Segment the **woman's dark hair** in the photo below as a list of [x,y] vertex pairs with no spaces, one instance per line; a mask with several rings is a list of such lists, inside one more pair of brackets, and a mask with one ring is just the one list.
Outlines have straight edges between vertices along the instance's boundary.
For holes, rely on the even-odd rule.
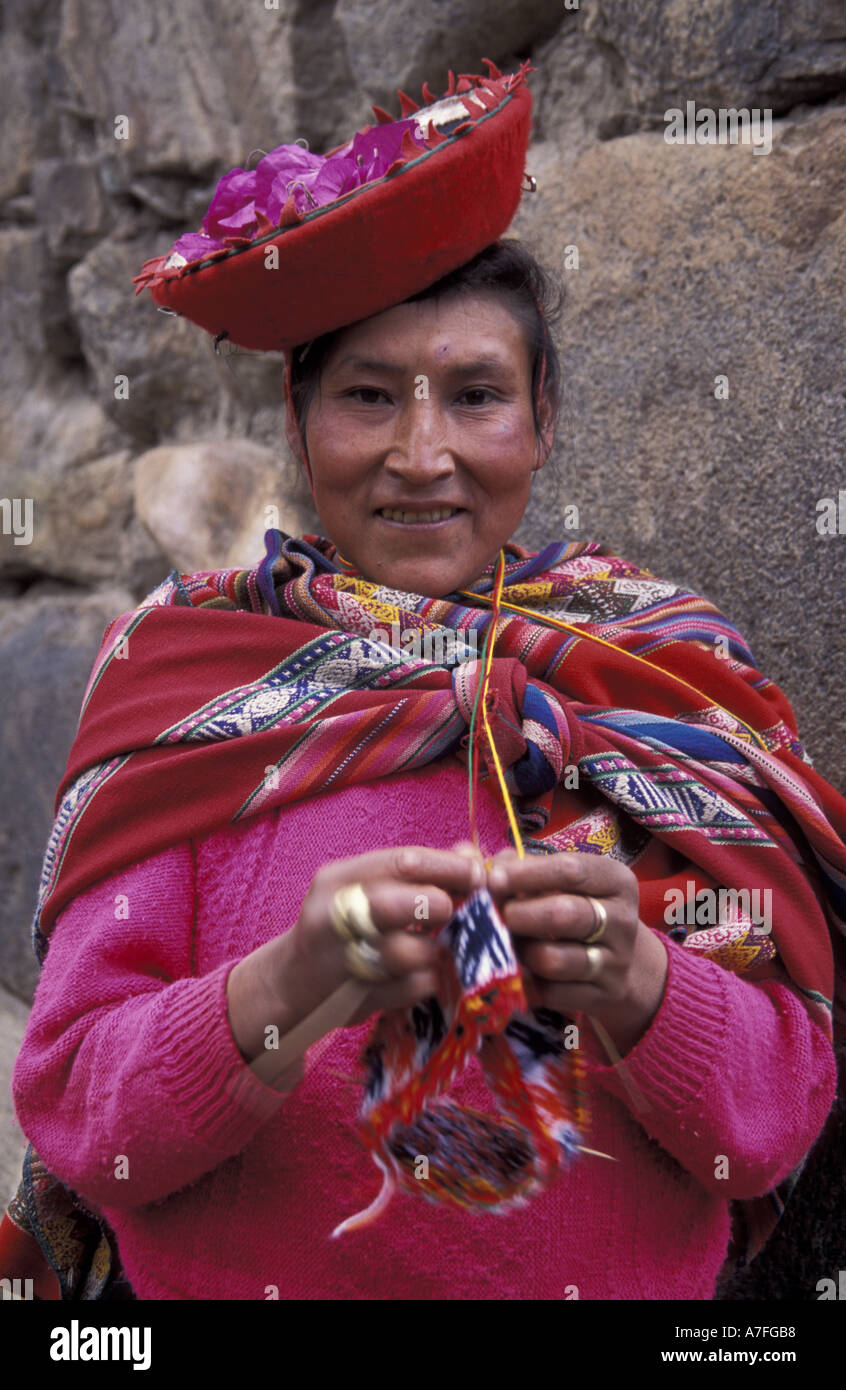
[[[555,322],[560,312],[563,295],[525,247],[515,239],[494,242],[467,262],[422,291],[409,296],[408,303],[454,294],[491,293],[500,298],[523,327],[530,352],[533,413],[536,434],[540,438],[539,404],[541,399],[550,402],[556,418],[560,399],[560,363],[549,329],[550,321]],[[323,364],[341,329],[323,335],[304,347],[295,348],[292,357],[290,388],[291,401],[301,437],[305,443],[305,421],[319,384]]]

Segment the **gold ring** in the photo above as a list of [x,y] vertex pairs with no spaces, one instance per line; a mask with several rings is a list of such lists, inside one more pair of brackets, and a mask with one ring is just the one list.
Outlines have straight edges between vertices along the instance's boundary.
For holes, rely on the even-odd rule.
[[594,981],[598,975],[602,964],[602,952],[600,948],[596,946],[585,946],[586,954],[588,961],[588,973],[580,978],[580,982],[588,983]]
[[587,896],[587,901],[591,904],[594,914],[594,929],[583,941],[586,946],[599,941],[604,933],[607,925],[607,912],[602,902],[592,897]]
[[345,955],[348,968],[351,974],[362,980],[372,983],[382,982],[388,978],[390,973],[385,966],[380,953],[365,941],[361,940],[355,940],[347,944]]
[[380,933],[372,918],[369,901],[361,883],[353,883],[337,890],[330,903],[330,915],[334,929],[341,940],[349,943],[361,940],[374,941],[379,939]]

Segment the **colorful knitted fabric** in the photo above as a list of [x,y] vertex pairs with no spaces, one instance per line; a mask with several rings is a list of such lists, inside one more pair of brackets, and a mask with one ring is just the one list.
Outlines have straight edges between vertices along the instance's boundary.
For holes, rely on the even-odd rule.
[[[527,849],[538,854],[574,850],[612,854],[637,869],[653,836],[673,846],[683,867],[675,877],[641,878],[641,918],[665,930],[666,893],[693,879],[697,888],[740,892],[755,884],[773,893],[772,936],[764,942],[751,919],[727,917],[744,931],[712,942],[721,964],[757,979],[776,978],[789,984],[830,1037],[836,973],[835,1020],[842,1024],[843,924],[846,914],[846,805],[806,761],[785,696],[757,671],[742,638],[711,604],[587,543],[553,543],[537,555],[510,544],[490,684],[489,722]],[[358,576],[323,537],[292,538],[270,529],[265,560],[251,570],[172,574],[136,609],[109,624],[83,700],[79,729],[57,797],[55,826],[48,843],[32,931],[41,958],[57,913],[92,882],[159,850],[277,805],[425,764],[466,744],[481,664],[461,660],[462,644],[486,630],[493,566],[466,591],[439,599],[389,590]],[[373,1149],[386,1142],[400,1173],[407,1168],[410,1147],[397,1130],[396,1087],[386,1099],[372,1075],[367,1101]],[[499,1098],[510,1059],[523,1059],[516,1034],[497,1028],[493,1045],[480,1033],[482,1060]],[[498,1179],[500,1197],[518,1197],[552,1162],[537,1138],[529,1160]],[[384,640],[393,623],[443,644],[443,662],[415,658]],[[565,783],[574,770],[609,806],[570,823]],[[443,1089],[433,1018],[410,1065],[437,1073],[433,1093]],[[577,1096],[546,1126],[561,1151],[570,1148]],[[752,1251],[762,1243],[781,1205],[775,1193],[749,1224]],[[473,1186],[453,1163],[443,1196],[485,1200],[484,1181]],[[396,1020],[382,1022],[373,1045],[397,1053]],[[511,1088],[511,1102],[519,1113],[519,1088]]]
[[[510,937],[486,889],[473,892],[438,936],[448,951],[438,995],[406,1012],[383,1014],[367,1048],[362,1138],[386,1178],[381,1192],[369,1210],[343,1222],[334,1235],[367,1223],[382,1210],[398,1180],[407,1190],[460,1205],[504,1209],[523,1202],[554,1175],[561,1160],[574,1156],[586,1113],[571,1094],[574,1081],[567,1063],[562,1017],[549,1009],[528,1012],[521,977]],[[439,1099],[476,1052],[505,1120]],[[427,1181],[420,1185],[418,1163],[425,1160]]]

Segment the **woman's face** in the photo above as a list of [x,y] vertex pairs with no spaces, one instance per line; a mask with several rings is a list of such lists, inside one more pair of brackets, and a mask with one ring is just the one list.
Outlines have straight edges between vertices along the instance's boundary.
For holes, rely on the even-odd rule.
[[521,521],[529,497],[532,471],[544,462],[550,445],[537,442],[533,420],[529,350],[521,324],[494,295],[482,293],[404,303],[344,330],[330,347],[306,422],[305,437],[313,478],[314,501],[325,533],[364,577],[388,587],[439,597],[468,585],[490,564]]

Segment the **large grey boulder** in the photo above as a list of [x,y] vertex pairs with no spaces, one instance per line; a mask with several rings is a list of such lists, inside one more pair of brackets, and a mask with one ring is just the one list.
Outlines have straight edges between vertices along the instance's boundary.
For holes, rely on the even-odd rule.
[[26,1140],[17,1121],[10,1089],[13,1066],[21,1044],[29,1013],[29,1006],[0,986],[0,1215],[5,1208],[6,1203],[16,1190],[21,1176],[21,1164],[26,1146]]
[[280,446],[284,436],[282,354],[231,352],[224,341],[216,347],[211,336],[185,319],[159,312],[148,293],[133,297],[132,277],[138,274],[145,259],[168,250],[174,237],[169,233],[157,239],[141,236],[120,240],[102,239],[74,266],[68,277],[69,302],[98,405],[105,412],[120,441],[145,450],[163,439],[188,443],[200,436],[208,438],[247,435],[263,444]]
[[99,154],[114,154],[128,176],[166,175],[185,170],[202,177],[216,173],[222,164],[238,165],[253,146],[273,138],[293,100],[294,82],[290,50],[290,7],[268,8],[262,4],[211,6],[200,0],[183,0],[178,6],[163,0],[128,6],[117,0],[64,0],[55,51],[62,98],[93,126]]
[[0,670],[3,674],[4,699],[0,705],[0,746],[3,750],[2,813],[0,820],[0,983],[24,999],[31,997],[38,971],[29,936],[44,850],[53,822],[54,798],[76,730],[82,696],[106,626],[115,616],[135,606],[136,601],[128,590],[114,587],[83,597],[69,595],[49,585],[33,590],[34,596],[0,601]]
[[846,11],[840,0],[774,0],[751,4],[743,0],[653,0],[647,5],[640,0],[594,0],[582,8],[584,34],[603,46],[624,75],[628,102],[646,119],[660,119],[664,110],[694,98],[699,105],[769,107],[778,115],[802,102],[819,101],[843,91],[846,81]]
[[[167,557],[133,513],[133,472],[128,450],[81,462],[65,463],[59,449],[45,448],[44,455],[30,467],[19,464],[10,474],[6,489],[19,499],[32,500],[32,537],[28,544],[12,536],[0,536],[0,577],[17,579],[50,576],[81,585],[110,582],[116,575],[131,589],[148,591],[158,581]],[[63,410],[51,412],[52,425],[74,424],[73,416],[93,406],[78,396]]]
[[534,147],[530,166],[539,179],[539,193],[524,198],[514,226],[565,283],[566,301],[561,325],[565,394],[557,453],[558,476],[548,468],[539,477],[521,536],[539,545],[566,503],[578,504],[582,534],[712,598],[745,633],[762,668],[795,703],[801,733],[822,774],[846,788],[846,751],[839,729],[846,644],[841,608],[846,585],[846,536],[818,533],[818,504],[843,486],[843,441],[846,436],[846,341],[842,304],[846,224],[846,108],[821,109],[799,120],[776,122],[772,153],[757,157],[750,146],[681,146],[667,144],[657,131],[611,140],[559,159],[555,143]]
[[3,138],[0,142],[0,202],[26,194],[33,165],[37,159],[55,153],[61,119],[49,82],[48,50],[55,49],[58,21],[58,7],[42,0],[13,0],[3,7],[3,21],[0,33],[0,66],[3,76],[0,92]]
[[447,70],[482,72],[481,58],[488,57],[494,62],[527,50],[532,45],[550,36],[568,16],[563,4],[551,5],[545,0],[499,0],[494,17],[486,0],[430,0],[424,7],[413,0],[338,0],[334,14],[345,40],[350,69],[370,98],[393,112],[397,106],[396,89],[402,89],[417,102],[421,100],[420,87],[425,80],[435,96],[447,86]]
[[258,562],[264,554],[263,534],[270,526],[297,535],[320,528],[312,509],[291,499],[296,490],[287,475],[288,470],[279,453],[240,438],[224,442],[159,447],[138,457],[135,467],[135,506],[138,517],[174,566],[183,572],[217,568],[245,568]]

